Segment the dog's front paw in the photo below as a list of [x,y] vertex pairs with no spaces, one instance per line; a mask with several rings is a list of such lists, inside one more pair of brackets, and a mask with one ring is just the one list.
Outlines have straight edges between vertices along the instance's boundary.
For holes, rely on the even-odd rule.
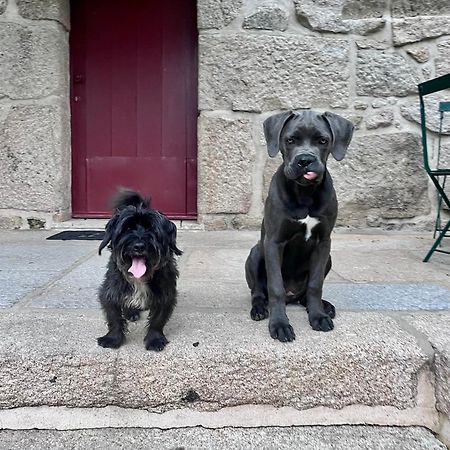
[[269,312],[267,308],[263,305],[254,305],[252,308],[250,313],[252,320],[258,321],[266,319],[269,315]]
[[290,342],[296,339],[295,333],[292,327],[287,320],[273,320],[269,322],[269,330],[270,334],[273,339],[277,339],[281,342]]
[[116,334],[111,334],[109,333],[105,335],[105,336],[97,338],[98,345],[105,348],[114,348],[114,349],[118,348],[123,344],[125,337],[123,334],[118,335]]
[[332,319],[336,316],[336,310],[333,304],[325,300],[322,300],[323,305],[325,313]]
[[166,338],[163,333],[154,330],[150,330],[144,340],[146,350],[157,351],[162,351],[168,343],[169,342]]
[[334,326],[333,322],[329,315],[325,313],[315,312],[317,313],[310,313],[309,316],[309,321],[311,326],[313,330],[319,331],[323,331],[325,332],[333,330]]

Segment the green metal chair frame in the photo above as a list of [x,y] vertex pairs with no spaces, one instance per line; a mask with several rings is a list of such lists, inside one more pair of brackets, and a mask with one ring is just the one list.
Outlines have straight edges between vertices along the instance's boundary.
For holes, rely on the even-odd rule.
[[[450,88],[450,74],[448,74],[422,83],[418,85],[420,105],[422,140],[424,166],[427,173],[432,181],[438,192],[439,199],[438,210],[438,216],[436,221],[435,230],[439,232],[438,236],[431,248],[425,257],[423,261],[428,262],[434,251],[442,253],[450,254],[450,251],[443,250],[439,248],[442,240],[446,235],[450,228],[450,219],[443,228],[440,222],[440,211],[443,201],[450,210],[450,201],[444,190],[446,178],[450,173],[450,168],[440,168],[432,169],[429,164],[427,141],[426,118],[424,100],[424,96]],[[442,129],[442,121],[444,116],[444,112],[450,111],[450,102],[442,102],[439,104],[440,116],[440,136]],[[440,150],[440,137],[439,139],[438,154]]]

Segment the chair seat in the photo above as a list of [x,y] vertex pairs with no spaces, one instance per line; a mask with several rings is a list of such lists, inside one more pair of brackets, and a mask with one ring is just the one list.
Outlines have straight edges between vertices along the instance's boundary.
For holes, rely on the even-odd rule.
[[429,173],[433,175],[440,176],[445,176],[450,175],[450,169],[446,169],[442,168],[444,169],[438,169],[430,170]]

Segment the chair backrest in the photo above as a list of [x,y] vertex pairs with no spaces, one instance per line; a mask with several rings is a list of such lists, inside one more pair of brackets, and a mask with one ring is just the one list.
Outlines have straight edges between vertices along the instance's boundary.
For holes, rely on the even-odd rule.
[[430,173],[431,170],[429,164],[427,143],[426,120],[425,108],[423,96],[424,96],[450,88],[450,74],[448,74],[443,76],[421,83],[418,86],[420,105],[421,123],[422,141],[424,164],[425,170]]

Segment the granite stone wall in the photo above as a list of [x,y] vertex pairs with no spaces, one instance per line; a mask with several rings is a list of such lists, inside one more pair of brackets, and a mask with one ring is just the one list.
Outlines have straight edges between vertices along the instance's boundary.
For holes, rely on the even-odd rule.
[[[330,169],[336,184],[340,205],[339,224],[345,226],[399,228],[411,226],[417,229],[431,227],[435,209],[435,193],[422,168],[417,83],[450,72],[450,3],[445,0],[197,0],[199,37],[199,88],[198,197],[199,221],[210,229],[259,227],[269,180],[281,159],[268,159],[261,125],[266,117],[282,110],[311,108],[341,114],[354,122],[357,129],[346,159],[339,163],[330,160]],[[70,25],[69,0],[0,0],[0,227],[47,227],[53,222],[70,218],[70,131],[68,39]],[[437,107],[439,100],[450,100],[450,92],[427,99],[432,157],[436,162],[438,120]],[[444,126],[443,148],[450,150],[450,125],[448,121]],[[441,159],[445,164],[450,158],[443,154]]]
[[[210,229],[259,227],[265,197],[271,176],[280,163],[280,158],[269,159],[262,132],[262,121],[271,114],[288,109],[312,109],[332,111],[354,121],[356,132],[347,157],[341,162],[330,161],[329,167],[336,185],[340,207],[338,223],[345,226],[398,228],[413,227],[417,229],[430,227],[434,218],[435,194],[423,169],[420,135],[417,83],[450,72],[450,2],[442,0],[198,0],[199,58],[199,219]],[[436,157],[439,100],[450,100],[450,91],[427,100],[427,112],[430,118],[430,145],[434,161]],[[443,147],[450,148],[450,136],[442,140]],[[450,134],[450,116],[443,130]]]
[[53,221],[70,217],[70,130],[69,96],[68,89],[69,69],[68,65],[69,0],[0,0],[0,228],[37,228],[46,227]]

